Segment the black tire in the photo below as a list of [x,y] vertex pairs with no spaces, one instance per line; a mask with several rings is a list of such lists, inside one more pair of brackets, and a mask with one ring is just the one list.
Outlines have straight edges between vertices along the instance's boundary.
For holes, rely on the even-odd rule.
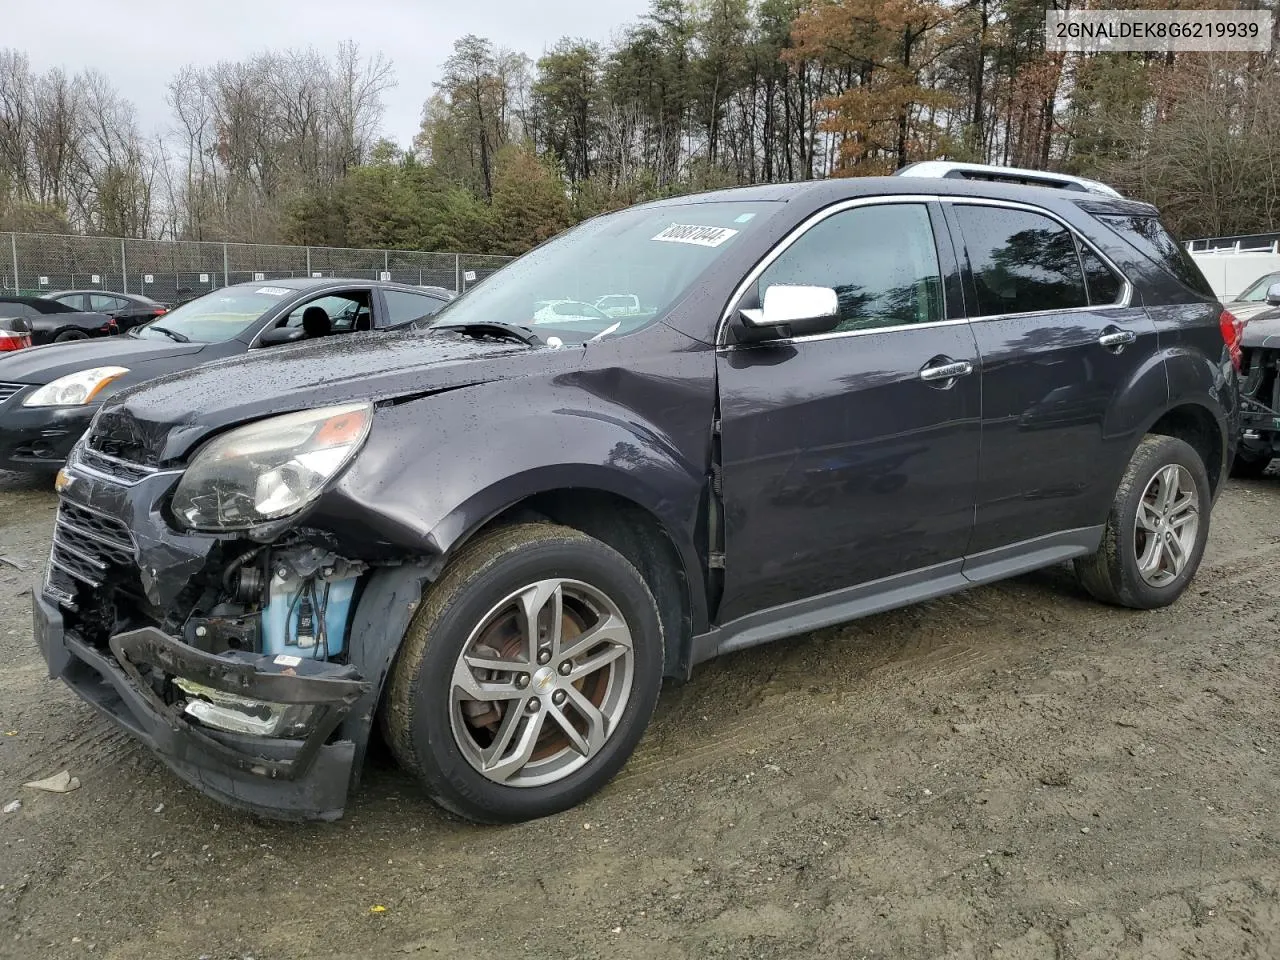
[[[1178,599],[1195,575],[1203,554],[1208,535],[1212,499],[1205,465],[1193,448],[1180,439],[1149,434],[1141,441],[1133,455],[1117,490],[1105,526],[1105,532],[1098,553],[1075,560],[1075,571],[1083,587],[1095,598],[1105,603],[1137,609],[1153,609],[1167,606]],[[1194,485],[1197,498],[1198,524],[1195,540],[1182,570],[1167,584],[1154,586],[1141,575],[1136,548],[1138,534],[1135,528],[1139,506],[1148,486],[1159,471],[1172,464],[1185,468]]]
[[89,335],[83,331],[75,330],[68,330],[57,334],[54,338],[54,342],[64,342],[77,341],[89,339]]
[[1273,459],[1269,454],[1250,454],[1240,449],[1236,454],[1231,464],[1230,477],[1238,479],[1259,479],[1265,474]]
[[[427,591],[408,629],[390,675],[380,721],[388,743],[399,764],[419,778],[434,801],[454,813],[481,823],[512,823],[543,817],[571,808],[601,788],[623,766],[643,734],[657,702],[663,676],[663,634],[656,604],[643,578],[627,560],[609,546],[574,529],[546,523],[528,523],[499,528],[466,544]],[[629,629],[634,653],[631,694],[606,740],[585,765],[548,784],[533,786],[512,786],[494,782],[472,766],[458,744],[451,726],[453,669],[470,635],[494,605],[526,584],[550,577],[579,579],[605,594],[621,613]]]

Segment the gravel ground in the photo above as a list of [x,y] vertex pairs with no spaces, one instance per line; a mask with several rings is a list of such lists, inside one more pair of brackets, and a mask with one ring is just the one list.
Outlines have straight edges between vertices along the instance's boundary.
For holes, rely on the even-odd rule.
[[[45,555],[54,505],[47,483],[0,476],[0,554],[30,569],[0,563],[0,806],[20,798],[21,810],[0,816],[0,957],[227,958],[496,956],[658,958],[692,957],[1157,958],[1280,957],[1280,810],[1277,621],[1280,604],[1280,479],[1230,485],[1217,506],[1206,562],[1189,593],[1173,609],[1140,615],[1095,605],[1061,568],[715,661],[664,693],[654,725],[628,768],[599,796],[568,814],[513,828],[478,828],[438,812],[383,755],[374,755],[365,785],[337,825],[279,825],[230,811],[194,793],[45,674],[30,637],[29,588]],[[65,769],[81,779],[82,789],[65,795],[37,793],[20,784]]]

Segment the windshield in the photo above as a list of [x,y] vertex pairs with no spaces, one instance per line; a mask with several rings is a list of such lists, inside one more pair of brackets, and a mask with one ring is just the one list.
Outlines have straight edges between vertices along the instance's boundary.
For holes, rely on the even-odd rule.
[[131,331],[131,335],[146,339],[186,339],[193,342],[220,342],[233,339],[248,328],[284,298],[297,292],[290,289],[265,287],[256,289],[225,288],[188,302],[159,317],[156,321]]
[[1238,301],[1260,302],[1265,300],[1267,292],[1270,286],[1280,281],[1280,273],[1271,273],[1260,278],[1242,294],[1237,297]]
[[600,334],[619,335],[640,329],[666,313],[712,262],[739,241],[740,235],[766,218],[775,205],[770,201],[704,202],[626,210],[591,220],[536,249],[477,285],[434,317],[431,326],[497,322],[531,327],[542,338],[554,336],[568,342],[580,342]]

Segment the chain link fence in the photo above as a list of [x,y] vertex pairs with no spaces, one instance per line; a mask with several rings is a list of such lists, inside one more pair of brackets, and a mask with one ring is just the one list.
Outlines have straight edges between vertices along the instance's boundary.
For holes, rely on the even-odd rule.
[[93,289],[143,295],[172,305],[234,283],[298,277],[335,277],[394,281],[408,284],[438,286],[459,293],[496,271],[513,258],[491,255],[185,241],[160,241],[65,235],[0,233],[0,291],[36,296],[58,290]]

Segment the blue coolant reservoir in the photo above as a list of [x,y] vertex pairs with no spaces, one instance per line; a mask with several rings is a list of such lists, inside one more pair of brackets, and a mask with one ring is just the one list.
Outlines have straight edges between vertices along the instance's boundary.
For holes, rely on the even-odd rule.
[[350,609],[358,577],[335,580],[312,578],[304,581],[291,573],[283,578],[276,572],[270,581],[268,603],[262,614],[262,652],[268,655],[288,655],[318,659],[330,659],[345,652],[347,627]]

